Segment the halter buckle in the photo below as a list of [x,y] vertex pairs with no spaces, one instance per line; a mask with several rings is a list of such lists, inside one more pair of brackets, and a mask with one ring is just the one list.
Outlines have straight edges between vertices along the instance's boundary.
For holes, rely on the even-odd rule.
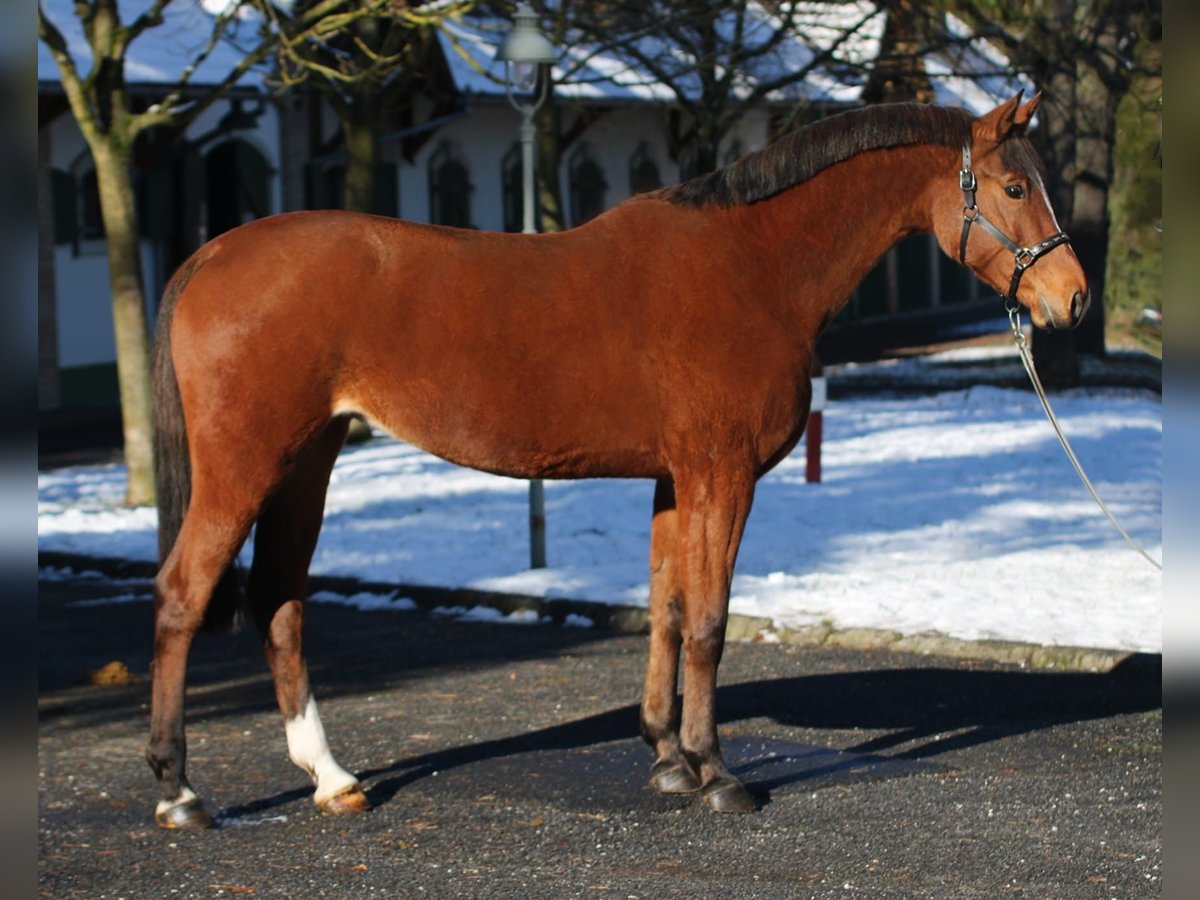
[[1017,250],[1014,256],[1016,266],[1021,269],[1026,269],[1036,260],[1037,256],[1030,248],[1022,248]]
[[973,192],[977,189],[977,184],[974,172],[969,169],[964,169],[959,172],[960,188],[963,192]]

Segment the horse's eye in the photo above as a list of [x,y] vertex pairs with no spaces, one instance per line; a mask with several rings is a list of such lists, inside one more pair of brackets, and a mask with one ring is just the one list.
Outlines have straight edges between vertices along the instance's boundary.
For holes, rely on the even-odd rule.
[[1025,198],[1025,192],[1023,187],[1017,184],[1007,185],[1005,189],[1007,196],[1013,199],[1019,200]]

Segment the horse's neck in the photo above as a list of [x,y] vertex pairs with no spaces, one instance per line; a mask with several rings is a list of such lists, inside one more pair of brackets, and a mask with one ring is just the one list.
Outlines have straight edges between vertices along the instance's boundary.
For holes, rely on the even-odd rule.
[[916,146],[864,153],[836,165],[769,200],[740,208],[745,226],[756,233],[760,241],[768,241],[780,264],[767,270],[779,283],[771,293],[785,306],[779,312],[791,314],[819,328],[832,319],[883,254],[906,235],[932,230],[930,187],[934,178],[953,178],[954,170],[947,149]]

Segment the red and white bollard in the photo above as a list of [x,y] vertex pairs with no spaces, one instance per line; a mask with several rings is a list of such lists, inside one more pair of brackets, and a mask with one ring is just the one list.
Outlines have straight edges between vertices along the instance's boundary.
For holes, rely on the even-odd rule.
[[810,371],[812,391],[810,410],[806,431],[806,482],[818,484],[821,480],[821,459],[822,413],[827,401],[827,385],[820,359],[814,353]]

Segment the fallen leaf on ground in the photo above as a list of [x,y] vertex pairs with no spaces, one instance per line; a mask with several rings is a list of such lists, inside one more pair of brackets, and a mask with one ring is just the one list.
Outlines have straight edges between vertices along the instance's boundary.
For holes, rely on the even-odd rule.
[[137,679],[130,671],[125,663],[114,660],[89,674],[89,683],[96,685],[127,685],[135,683]]

